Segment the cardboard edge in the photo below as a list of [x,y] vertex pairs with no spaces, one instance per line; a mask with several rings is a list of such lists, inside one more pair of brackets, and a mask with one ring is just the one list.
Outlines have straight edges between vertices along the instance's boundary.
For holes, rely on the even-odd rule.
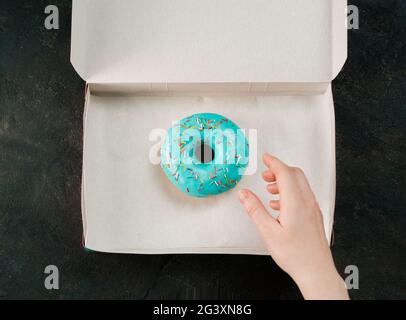
[[71,23],[70,62],[76,72],[83,80],[88,81],[88,75],[84,70],[86,69],[82,62],[86,59],[81,59],[85,54],[82,44],[86,42],[86,38],[83,34],[83,30],[86,30],[86,27],[82,24],[85,24],[87,19],[84,17],[78,17],[79,14],[85,15],[86,11],[84,7],[84,1],[76,0],[72,0]]
[[331,47],[332,69],[331,80],[334,80],[342,70],[344,66],[348,56],[348,41],[347,18],[347,10],[348,0],[334,0],[331,4],[331,28],[331,40],[332,42]]
[[178,248],[156,249],[139,248],[129,249],[106,249],[102,250],[95,248],[90,247],[86,247],[87,250],[97,252],[103,253],[122,254],[142,254],[146,255],[169,254],[194,254],[198,255],[205,254],[214,254],[233,255],[237,254],[244,255],[249,255],[270,256],[267,250],[263,248],[250,248],[238,247],[232,248],[228,247],[206,248],[207,247],[201,248]]
[[335,212],[336,192],[336,140],[335,136],[336,132],[335,123],[335,111],[334,98],[331,85],[330,87],[331,93],[331,110],[330,115],[331,119],[331,135],[332,143],[331,141],[332,149],[332,165],[331,171],[332,170],[331,176],[332,174],[332,181],[330,189],[330,197],[331,201],[330,208],[330,217],[331,219],[327,231],[327,239],[330,245],[332,245],[334,240],[334,236],[333,232]]
[[85,168],[83,164],[85,160],[85,154],[86,146],[85,148],[86,141],[85,136],[86,128],[85,130],[87,118],[88,107],[90,99],[90,89],[88,85],[89,84],[86,84],[85,89],[85,102],[84,106],[83,125],[83,141],[82,164],[82,171],[81,198],[81,205],[82,221],[83,229],[82,246],[86,248],[87,242],[87,226],[85,196],[85,175],[84,168]]
[[224,83],[220,82],[204,83],[164,83],[90,83],[92,93],[96,95],[152,95],[160,96],[200,94],[215,95],[233,94],[234,95],[254,95],[258,96],[263,95],[322,95],[327,91],[332,82],[302,83]]

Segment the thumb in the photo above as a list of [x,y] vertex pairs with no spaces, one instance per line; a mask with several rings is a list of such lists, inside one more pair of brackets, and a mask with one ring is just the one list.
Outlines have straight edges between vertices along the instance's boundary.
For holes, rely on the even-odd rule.
[[238,193],[239,199],[241,203],[244,207],[249,216],[257,228],[261,236],[266,241],[272,233],[278,232],[281,227],[278,221],[273,218],[266,209],[261,201],[255,194],[248,190],[240,190]]

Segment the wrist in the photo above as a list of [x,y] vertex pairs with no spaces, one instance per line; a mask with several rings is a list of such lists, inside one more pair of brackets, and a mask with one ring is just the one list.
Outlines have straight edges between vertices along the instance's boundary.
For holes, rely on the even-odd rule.
[[326,269],[315,272],[304,273],[298,276],[292,277],[298,286],[303,296],[307,300],[348,300],[349,298],[347,289],[344,281],[338,273],[335,267]]

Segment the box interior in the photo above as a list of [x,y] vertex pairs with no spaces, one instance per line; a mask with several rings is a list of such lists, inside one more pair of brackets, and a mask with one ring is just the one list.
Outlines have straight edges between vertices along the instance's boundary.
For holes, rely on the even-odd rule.
[[[264,152],[270,152],[290,164],[303,168],[319,200],[325,224],[326,236],[331,236],[335,190],[334,115],[331,88],[322,94],[305,96],[299,95],[290,96],[239,94],[194,94],[152,95],[88,92],[86,105],[83,172],[83,212],[85,245],[92,250],[112,252],[139,253],[219,253],[267,254],[252,224],[238,202],[236,192],[239,188],[249,188],[257,192],[265,204],[270,198],[260,177],[264,168],[259,157]],[[177,120],[189,115],[202,112],[219,113],[231,119],[243,129],[256,129],[258,157],[250,160],[255,171],[252,175],[244,176],[237,188],[219,196],[203,199],[196,199],[185,195],[171,185],[159,165],[150,163],[150,154],[159,150],[159,141],[149,134],[155,129],[167,130]]]

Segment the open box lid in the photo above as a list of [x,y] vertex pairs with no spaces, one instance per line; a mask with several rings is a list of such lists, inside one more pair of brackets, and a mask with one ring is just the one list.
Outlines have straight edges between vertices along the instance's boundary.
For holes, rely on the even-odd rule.
[[89,83],[330,83],[341,69],[346,59],[347,51],[346,0],[169,0],[73,0],[71,62],[81,77]]

